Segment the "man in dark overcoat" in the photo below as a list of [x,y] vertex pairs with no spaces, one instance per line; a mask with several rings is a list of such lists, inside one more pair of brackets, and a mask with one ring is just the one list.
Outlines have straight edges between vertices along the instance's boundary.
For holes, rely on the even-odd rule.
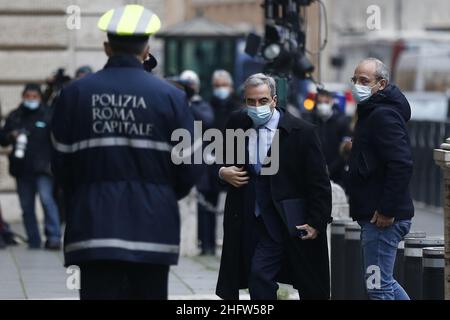
[[[220,168],[218,174],[220,178],[228,187],[224,218],[224,237],[221,264],[216,293],[222,299],[239,299],[239,289],[249,288],[250,295],[253,300],[272,300],[277,299],[278,282],[291,284],[299,290],[300,299],[328,299],[330,294],[328,249],[326,229],[331,220],[331,188],[325,160],[321,150],[320,142],[315,130],[315,126],[297,118],[277,106],[276,86],[274,79],[263,74],[257,74],[248,78],[244,85],[246,107],[233,114],[228,123],[224,146],[226,164]],[[249,133],[243,144],[239,136],[242,132]],[[301,224],[291,225],[297,217],[302,220]],[[231,157],[229,151],[235,151]]]

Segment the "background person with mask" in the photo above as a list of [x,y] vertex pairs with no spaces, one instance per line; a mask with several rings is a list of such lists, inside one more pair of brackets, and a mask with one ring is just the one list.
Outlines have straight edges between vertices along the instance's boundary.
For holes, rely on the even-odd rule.
[[322,148],[328,167],[330,178],[332,181],[343,186],[343,175],[346,162],[340,153],[341,146],[349,141],[351,136],[349,119],[343,114],[339,112],[334,103],[333,93],[325,90],[319,90],[316,97],[316,105],[312,112],[306,113],[304,114],[304,118],[317,126],[318,134],[322,144]]
[[50,131],[51,109],[42,103],[42,96],[39,84],[26,84],[22,95],[23,101],[18,108],[12,111],[7,118],[4,126],[0,133],[0,144],[4,146],[13,145],[13,150],[9,156],[10,166],[10,174],[16,178],[17,184],[17,190],[23,214],[24,223],[28,239],[29,248],[36,249],[41,247],[41,238],[35,212],[35,195],[39,194],[45,214],[45,231],[46,239],[45,248],[50,249],[59,249],[61,235],[58,209],[53,194],[54,186],[50,168],[51,150]]
[[[389,70],[379,59],[369,58],[364,60],[356,67],[352,81],[352,92],[358,104],[357,109],[358,119],[355,127],[353,144],[349,161],[348,182],[347,181],[351,217],[361,225],[361,239],[366,279],[373,275],[373,266],[378,267],[379,285],[367,286],[368,298],[378,300],[409,300],[407,293],[393,277],[393,270],[398,244],[409,231],[414,213],[414,208],[409,188],[413,167],[409,136],[406,124],[411,116],[410,106],[405,97],[395,85],[389,83]],[[372,281],[365,281],[366,285],[371,285]]]
[[239,101],[234,92],[233,84],[233,80],[229,72],[225,70],[217,70],[213,73],[212,77],[213,95],[210,101],[210,103],[213,109],[215,117],[215,122],[214,127],[219,130],[223,131],[228,120],[232,112],[236,110],[240,107]]
[[200,95],[200,81],[199,77],[196,72],[190,70],[186,70],[181,73],[179,78],[180,82],[187,87],[186,94],[190,104],[191,110],[194,116],[195,120],[202,121],[203,128],[207,129],[212,127],[214,123],[214,115],[211,107],[209,103],[203,99]]
[[75,79],[77,80],[82,78],[93,73],[93,71],[91,67],[87,65],[83,66],[82,66],[77,69],[75,75]]

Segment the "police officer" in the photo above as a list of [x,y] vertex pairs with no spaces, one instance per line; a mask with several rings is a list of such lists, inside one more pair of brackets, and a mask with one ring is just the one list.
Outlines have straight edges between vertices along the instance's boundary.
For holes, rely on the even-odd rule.
[[180,231],[180,221],[177,200],[187,195],[195,181],[193,167],[187,164],[176,165],[172,159],[171,151],[177,143],[171,141],[172,131],[178,128],[193,132],[194,121],[184,93],[165,81],[159,79],[144,70],[142,63],[149,55],[148,38],[160,28],[160,20],[155,14],[139,5],[128,5],[109,11],[101,17],[98,26],[109,35],[104,47],[109,59],[104,69],[74,82],[62,91],[57,102],[52,126],[54,153],[53,165],[56,176],[63,187],[68,206],[64,248],[66,266],[79,265],[81,272],[80,299],[167,299],[168,276],[169,266],[177,263],[179,253]]

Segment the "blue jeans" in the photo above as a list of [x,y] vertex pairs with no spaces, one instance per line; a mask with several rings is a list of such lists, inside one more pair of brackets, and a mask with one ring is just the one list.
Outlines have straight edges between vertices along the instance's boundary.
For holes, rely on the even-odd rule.
[[401,220],[386,228],[380,228],[375,225],[367,221],[358,221],[361,227],[361,243],[363,252],[364,274],[365,272],[366,286],[368,295],[370,300],[409,300],[409,297],[402,287],[393,277],[393,272],[398,244],[409,231],[411,226],[411,220]]
[[60,241],[61,236],[59,212],[53,194],[54,189],[53,180],[50,176],[44,175],[38,175],[38,176],[27,178],[17,178],[17,190],[21,207],[23,212],[23,220],[28,239],[29,246],[33,248],[38,248],[41,244],[41,239],[35,211],[35,202],[36,192],[38,192],[44,210],[45,224],[45,234],[48,241]]

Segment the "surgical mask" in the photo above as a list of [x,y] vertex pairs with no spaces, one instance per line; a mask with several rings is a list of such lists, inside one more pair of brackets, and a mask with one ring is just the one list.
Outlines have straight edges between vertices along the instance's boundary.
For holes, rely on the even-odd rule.
[[220,99],[223,100],[227,99],[230,95],[231,93],[231,89],[228,87],[219,87],[213,90],[215,91],[213,92],[214,96],[215,96]]
[[247,106],[247,113],[248,115],[252,120],[256,127],[261,126],[267,123],[270,119],[272,115],[272,110],[270,104],[267,104],[262,106],[256,107]]
[[23,104],[26,108],[30,110],[34,110],[38,109],[39,105],[40,105],[40,101],[38,100],[24,100]]
[[354,98],[358,103],[363,101],[366,100],[372,96],[372,89],[379,84],[375,84],[373,87],[355,84],[354,84],[352,86],[352,94]]
[[332,104],[326,103],[320,103],[316,105],[317,111],[317,112],[320,117],[325,120],[328,120],[333,114]]

